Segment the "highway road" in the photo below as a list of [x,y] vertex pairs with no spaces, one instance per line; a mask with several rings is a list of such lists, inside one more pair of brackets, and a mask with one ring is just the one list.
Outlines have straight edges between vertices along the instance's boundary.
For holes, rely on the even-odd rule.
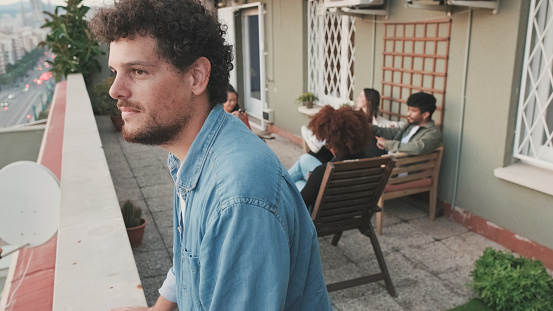
[[[35,120],[35,117],[32,106],[34,106],[37,114],[42,110],[42,103],[45,102],[48,88],[47,84],[52,90],[55,86],[55,82],[52,77],[47,81],[43,81],[40,85],[32,80],[37,79],[44,73],[49,71],[47,67],[41,65],[41,70],[34,69],[28,72],[28,77],[24,78],[23,81],[11,86],[2,86],[2,91],[0,91],[0,128],[10,127],[16,125],[30,122]],[[26,85],[30,86],[26,90]]]

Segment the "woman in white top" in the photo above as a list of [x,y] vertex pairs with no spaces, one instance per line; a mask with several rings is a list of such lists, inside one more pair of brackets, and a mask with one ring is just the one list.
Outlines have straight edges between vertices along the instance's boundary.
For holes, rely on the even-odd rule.
[[400,128],[406,124],[402,121],[391,121],[382,117],[379,112],[380,99],[380,95],[378,91],[374,89],[369,88],[365,88],[360,93],[357,99],[356,104],[357,109],[359,109],[365,112],[371,121],[373,125],[381,127],[396,128]]

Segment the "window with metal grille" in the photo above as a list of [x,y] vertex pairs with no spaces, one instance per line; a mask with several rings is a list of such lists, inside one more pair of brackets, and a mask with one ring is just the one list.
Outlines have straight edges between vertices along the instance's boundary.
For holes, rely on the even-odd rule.
[[407,112],[407,99],[412,93],[423,92],[433,94],[437,100],[437,108],[432,117],[436,124],[441,126],[443,122],[443,115],[448,64],[449,42],[451,27],[451,20],[435,20],[433,21],[390,23],[385,24],[383,59],[383,73],[381,95],[381,114],[391,120],[405,119]]
[[344,103],[353,101],[354,73],[355,29],[355,17],[327,13],[324,7],[323,0],[308,1],[308,89],[317,95],[321,103],[338,107]]
[[524,62],[518,111],[514,151],[514,157],[535,165],[553,169],[553,69],[553,1],[540,1],[532,0],[529,19]]

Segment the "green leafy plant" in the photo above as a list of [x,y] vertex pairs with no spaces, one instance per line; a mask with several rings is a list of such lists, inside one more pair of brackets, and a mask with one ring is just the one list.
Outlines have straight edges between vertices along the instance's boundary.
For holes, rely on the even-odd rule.
[[470,285],[478,294],[488,307],[494,310],[501,311],[505,310],[514,311],[526,311],[553,310],[553,280],[548,274],[542,263],[537,260],[532,260],[521,257],[516,257],[510,253],[498,251],[488,247],[480,258],[475,262],[475,269],[470,273],[474,280]]
[[306,92],[299,96],[296,100],[297,103],[312,102],[317,101],[319,100],[317,96],[314,94],[310,92]]
[[[50,28],[51,32],[46,37],[45,41],[38,44],[42,47],[47,46],[56,56],[53,61],[49,61],[52,65],[50,70],[53,74],[56,81],[60,81],[63,77],[67,77],[68,74],[78,72],[82,73],[86,82],[90,83],[90,78],[92,74],[101,70],[100,64],[94,57],[105,53],[100,48],[97,41],[93,37],[87,26],[87,22],[85,17],[90,8],[81,4],[82,0],[67,0],[67,6],[56,6],[54,13],[44,12],[50,17],[41,28]],[[60,13],[63,9],[64,14]]]
[[114,77],[109,77],[94,85],[93,108],[95,113],[101,115],[120,116],[120,112],[117,108],[117,100],[113,99],[109,94],[109,90],[114,81]]
[[126,229],[127,228],[131,228],[139,226],[141,222],[142,210],[139,206],[134,204],[132,201],[128,200],[122,205],[121,210]]

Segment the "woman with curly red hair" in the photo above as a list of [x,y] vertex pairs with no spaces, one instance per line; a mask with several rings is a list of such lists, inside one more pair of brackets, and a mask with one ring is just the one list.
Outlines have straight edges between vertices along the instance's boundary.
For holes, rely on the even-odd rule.
[[[368,121],[367,115],[361,111],[356,111],[351,106],[346,106],[336,109],[330,106],[324,106],[317,114],[313,116],[308,126],[317,139],[326,141],[325,145],[332,153],[335,157],[330,161],[339,161],[369,157],[380,156],[383,152],[377,148]],[[308,208],[314,204],[321,184],[326,166],[326,163],[322,163],[313,170],[302,188],[301,193],[305,203]]]

